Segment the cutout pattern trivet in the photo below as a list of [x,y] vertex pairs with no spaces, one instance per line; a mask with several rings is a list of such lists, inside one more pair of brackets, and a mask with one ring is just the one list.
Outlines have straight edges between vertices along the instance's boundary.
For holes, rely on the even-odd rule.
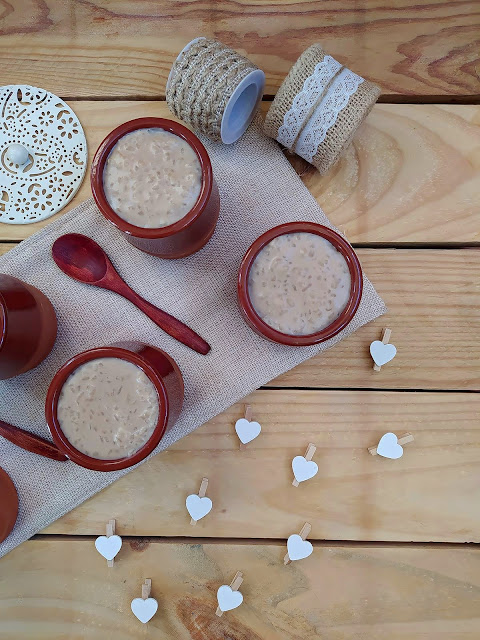
[[82,183],[87,165],[87,146],[84,132],[77,116],[65,102],[46,90],[25,85],[0,86],[0,222],[12,224],[27,224],[48,218],[58,212],[72,199]]

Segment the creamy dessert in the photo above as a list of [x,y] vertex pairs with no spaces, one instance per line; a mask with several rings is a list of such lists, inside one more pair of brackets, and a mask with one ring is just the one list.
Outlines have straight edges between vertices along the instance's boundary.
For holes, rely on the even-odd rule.
[[248,291],[251,302],[258,316],[267,324],[281,333],[292,335],[307,335],[319,332],[334,322],[346,306],[350,296],[351,278],[347,262],[341,253],[326,239],[316,234],[305,232],[298,232],[278,236],[266,245],[258,254],[249,271]]
[[168,131],[158,128],[136,130],[123,136],[112,149],[106,162],[103,173],[103,183],[105,196],[109,204],[116,214],[131,224],[143,228],[158,228],[170,225],[182,219],[194,206],[200,194],[202,183],[202,170],[198,156],[192,147],[182,138]]
[[98,358],[80,365],[66,380],[60,393],[57,409],[58,422],[65,436],[76,449],[91,457],[104,460],[112,460],[131,456],[137,451],[150,439],[157,424],[159,411],[158,396],[155,386],[146,374],[138,366],[119,358]]

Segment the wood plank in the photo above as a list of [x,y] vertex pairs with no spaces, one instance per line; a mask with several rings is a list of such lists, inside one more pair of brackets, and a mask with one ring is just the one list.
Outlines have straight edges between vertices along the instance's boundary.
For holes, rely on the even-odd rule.
[[[359,249],[358,254],[365,270],[386,302],[389,310],[387,315],[365,326],[332,349],[305,362],[271,382],[270,387],[470,390],[480,390],[480,345],[478,339],[480,332],[480,317],[478,311],[480,304],[480,251],[475,249],[441,250],[415,249]],[[379,372],[374,372],[368,350],[371,342],[381,337],[384,325],[393,329],[392,340],[398,350],[396,358]],[[12,244],[0,245],[0,252],[11,248]]]
[[313,0],[280,0],[273,4],[265,0],[250,3],[240,0],[225,2],[188,2],[108,0],[77,1],[73,0],[17,0],[13,3],[3,2],[0,6],[0,56],[3,60],[2,75],[4,84],[23,82],[43,85],[62,96],[144,96],[161,97],[164,93],[167,74],[174,58],[187,42],[198,35],[213,36],[246,54],[267,73],[266,93],[273,94],[300,53],[314,42],[321,42],[328,52],[360,74],[380,84],[385,94],[424,95],[478,95],[478,4],[473,0],[426,0],[413,4],[407,0],[397,0],[393,9],[375,0],[359,5],[353,0],[320,3]]
[[[243,415],[244,403],[237,404],[45,529],[46,533],[101,535],[109,518],[115,517],[119,535],[267,538],[285,538],[307,521],[312,523],[312,539],[375,541],[480,541],[480,514],[472,506],[478,498],[480,451],[480,394],[329,391],[272,391],[260,390],[247,399],[263,428],[261,436],[241,452],[234,428],[235,421]],[[383,433],[390,430],[399,435],[409,431],[416,440],[404,447],[404,457],[394,461],[370,455],[368,447],[376,445]],[[213,501],[213,511],[193,528],[184,505],[186,496],[197,491],[203,476],[209,477],[208,495]],[[296,488],[292,486],[291,462],[294,456],[303,455],[309,441],[317,446],[314,458],[319,467],[318,475]]]
[[[364,249],[358,251],[363,267],[388,306],[387,315],[366,326],[327,352],[305,362],[272,382],[272,386],[303,387],[342,387],[359,388],[480,390],[480,344],[478,340],[480,333],[480,251],[475,249],[453,250],[412,250]],[[391,341],[397,348],[397,357],[376,373],[370,365],[368,349],[371,342],[381,338],[383,326],[393,330]]]
[[[132,540],[125,543],[112,569],[107,569],[106,562],[96,553],[92,540],[41,541],[28,542],[1,560],[0,601],[2,637],[44,640],[130,640],[138,638],[174,638],[180,640],[357,640],[361,638],[382,640],[477,640],[480,627],[478,600],[480,592],[480,553],[475,549],[443,548],[376,548],[343,546],[315,548],[311,558],[283,567],[284,545],[184,545]],[[244,571],[243,605],[219,618],[215,615],[217,587],[228,584],[237,570]],[[152,578],[152,594],[159,602],[158,614],[146,625],[142,625],[130,611],[130,600],[140,596],[140,585],[146,577]]]
[[[346,156],[327,176],[321,177],[313,167],[294,155],[289,158],[307,186],[334,224],[341,228],[352,242],[480,242],[480,216],[477,204],[480,198],[480,107],[463,105],[447,106],[423,105],[377,105],[358,133]],[[95,102],[71,102],[84,126],[87,136],[90,159],[107,133],[124,121],[147,115],[173,118],[164,102]],[[0,239],[21,240],[49,223],[53,219],[30,225],[0,225]],[[81,189],[66,211],[91,196],[88,173]]]

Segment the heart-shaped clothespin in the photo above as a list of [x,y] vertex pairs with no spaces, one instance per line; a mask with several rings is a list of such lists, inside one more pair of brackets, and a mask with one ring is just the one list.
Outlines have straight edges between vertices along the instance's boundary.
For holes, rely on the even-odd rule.
[[310,442],[306,451],[305,456],[297,456],[292,459],[292,467],[294,478],[292,485],[298,488],[299,483],[310,479],[316,475],[318,471],[318,466],[312,459],[313,456],[316,450],[316,446]]
[[243,594],[238,590],[243,581],[243,572],[237,572],[230,585],[221,585],[217,591],[217,596],[218,606],[216,612],[217,616],[221,617],[224,612],[234,609],[241,605],[243,601]]
[[384,434],[376,447],[370,447],[368,450],[371,455],[379,455],[391,459],[397,459],[403,456],[403,449],[402,445],[406,444],[414,440],[414,436],[408,432],[399,438],[393,433],[389,432]]
[[150,597],[152,579],[145,579],[145,581],[142,585],[142,594],[141,598],[136,598],[131,601],[131,609],[134,615],[144,624],[150,621],[156,613],[158,609],[158,603],[155,599]]
[[244,449],[247,444],[257,438],[261,432],[261,425],[257,422],[251,421],[252,415],[252,410],[250,405],[245,405],[245,416],[237,421],[235,425],[235,430],[240,441],[240,449]]
[[370,346],[370,353],[375,363],[373,367],[375,371],[380,371],[382,366],[391,361],[396,356],[396,347],[392,344],[389,343],[392,331],[388,328],[386,328],[383,334],[382,341],[377,340],[372,342]]
[[311,523],[305,523],[299,534],[294,534],[290,535],[287,541],[287,553],[284,558],[284,565],[288,564],[292,561],[303,559],[311,555],[313,548],[312,544],[306,540],[311,530]]
[[186,499],[186,507],[188,512],[191,517],[191,525],[195,525],[197,521],[203,518],[211,511],[213,504],[211,498],[205,497],[208,485],[208,478],[203,477],[201,485],[198,494],[191,494]]
[[122,541],[121,537],[115,534],[115,520],[113,519],[106,524],[106,536],[99,536],[95,541],[95,546],[97,550],[107,561],[107,567],[113,567],[114,563],[114,559],[120,550],[122,545]]

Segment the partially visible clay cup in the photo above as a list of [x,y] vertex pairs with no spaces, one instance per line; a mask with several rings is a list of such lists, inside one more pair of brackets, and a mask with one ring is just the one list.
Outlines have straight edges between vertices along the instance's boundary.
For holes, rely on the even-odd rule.
[[12,276],[5,274],[0,274],[0,379],[6,379],[16,376],[34,368],[45,359],[52,349],[56,339],[57,331],[57,321],[54,309],[47,297],[38,289]]

